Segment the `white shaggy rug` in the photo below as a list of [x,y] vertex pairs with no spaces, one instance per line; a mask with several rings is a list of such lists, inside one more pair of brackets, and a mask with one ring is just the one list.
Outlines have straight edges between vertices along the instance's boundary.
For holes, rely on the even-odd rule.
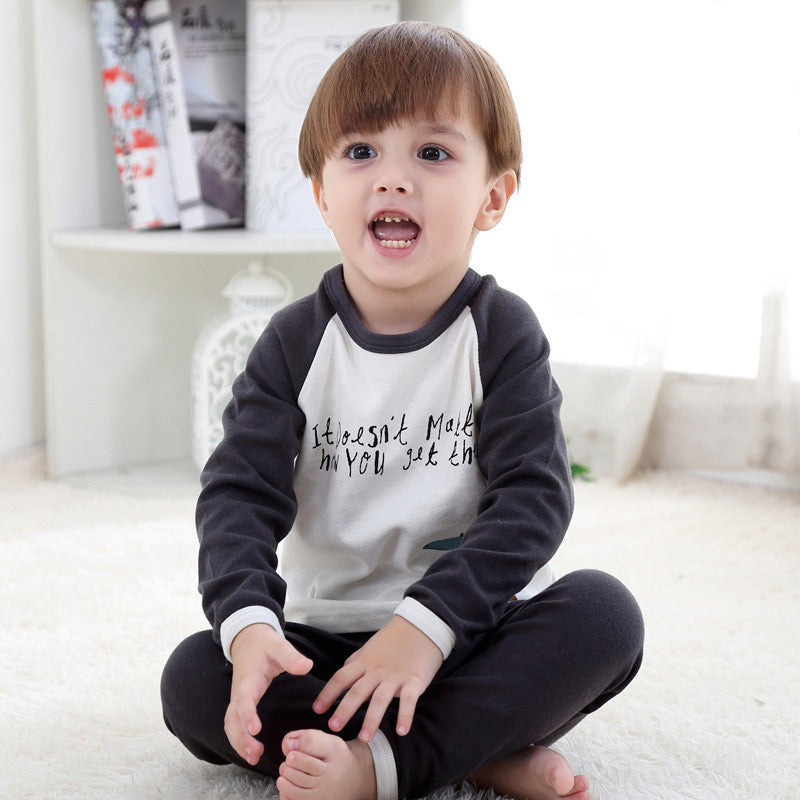
[[[559,746],[574,766],[591,778],[593,800],[797,800],[800,792],[800,495],[668,474],[646,474],[621,487],[605,481],[577,484],[578,511],[557,562],[560,571],[587,565],[613,571],[632,588],[643,608],[647,626],[646,658],[642,671],[629,689],[575,729]],[[47,800],[251,800],[277,797],[272,784],[237,769],[206,766],[187,754],[161,724],[158,689],[161,665],[180,638],[205,625],[195,587],[194,480],[156,472],[99,481],[48,483],[41,478],[41,456],[33,454],[0,465],[0,798]],[[472,799],[469,789],[455,788],[437,793],[437,798]]]

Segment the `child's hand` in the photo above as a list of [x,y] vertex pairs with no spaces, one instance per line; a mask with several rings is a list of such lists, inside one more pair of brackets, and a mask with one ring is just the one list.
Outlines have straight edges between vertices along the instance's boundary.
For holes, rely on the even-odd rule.
[[253,737],[262,729],[256,707],[274,678],[284,672],[296,675],[307,674],[314,663],[298,651],[269,625],[258,623],[244,628],[235,637],[230,647],[233,666],[230,702],[224,718],[224,729],[228,739],[237,753],[251,765],[255,765],[263,753],[263,745]]
[[429,685],[443,661],[443,654],[433,642],[411,623],[399,616],[393,616],[391,620],[346,661],[344,666],[334,674],[317,698],[313,707],[317,713],[325,713],[343,691],[348,690],[329,722],[329,727],[334,731],[340,731],[364,702],[371,698],[359,738],[366,742],[373,738],[388,706],[394,697],[400,698],[396,732],[403,736],[410,730],[417,701]]

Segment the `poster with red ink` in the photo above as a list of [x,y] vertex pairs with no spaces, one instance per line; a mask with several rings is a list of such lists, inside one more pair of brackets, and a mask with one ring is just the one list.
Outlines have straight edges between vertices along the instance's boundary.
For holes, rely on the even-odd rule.
[[90,8],[94,34],[100,57],[101,74],[128,227],[133,230],[178,226],[178,212],[165,142],[163,121],[153,69],[148,32],[142,13],[142,0],[91,0]]
[[182,229],[239,226],[243,225],[245,208],[245,115],[246,3],[242,0],[144,0],[144,14],[148,23],[158,89],[164,115],[168,147]]

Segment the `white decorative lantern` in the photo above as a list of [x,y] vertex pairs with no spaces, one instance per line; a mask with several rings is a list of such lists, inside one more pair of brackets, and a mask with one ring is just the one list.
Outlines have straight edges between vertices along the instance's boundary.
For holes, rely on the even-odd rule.
[[290,302],[292,298],[292,287],[287,277],[275,269],[268,269],[255,260],[232,278],[221,294],[229,300],[229,315],[214,320],[203,329],[194,347],[192,362],[192,436],[194,462],[200,470],[222,437],[222,414],[232,396],[231,390],[234,379],[244,369],[248,355],[273,313]]

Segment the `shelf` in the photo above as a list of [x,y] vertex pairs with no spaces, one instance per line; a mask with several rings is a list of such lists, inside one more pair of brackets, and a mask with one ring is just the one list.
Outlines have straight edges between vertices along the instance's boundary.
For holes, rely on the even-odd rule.
[[247,255],[338,253],[338,246],[332,234],[325,232],[308,234],[286,235],[267,234],[240,228],[193,231],[170,229],[143,231],[132,231],[108,228],[89,228],[85,229],[57,230],[51,232],[50,240],[53,247],[63,250],[115,252],[122,253],[222,255],[238,254]]
[[[267,234],[236,227],[194,231],[178,230],[125,231],[123,204],[100,73],[100,61],[87,4],[68,0],[30,0],[35,79],[38,191],[44,330],[43,342],[48,473],[53,478],[112,469],[101,481],[139,483],[137,474],[123,472],[123,467],[188,459],[191,452],[191,393],[187,374],[198,332],[223,309],[221,291],[234,273],[253,260],[276,267],[290,277],[296,298],[315,292],[324,271],[342,260],[335,238],[321,224],[314,233]],[[460,29],[463,23],[465,0],[401,0],[402,11],[406,19],[426,19]],[[140,483],[174,485],[164,474],[149,474]]]

